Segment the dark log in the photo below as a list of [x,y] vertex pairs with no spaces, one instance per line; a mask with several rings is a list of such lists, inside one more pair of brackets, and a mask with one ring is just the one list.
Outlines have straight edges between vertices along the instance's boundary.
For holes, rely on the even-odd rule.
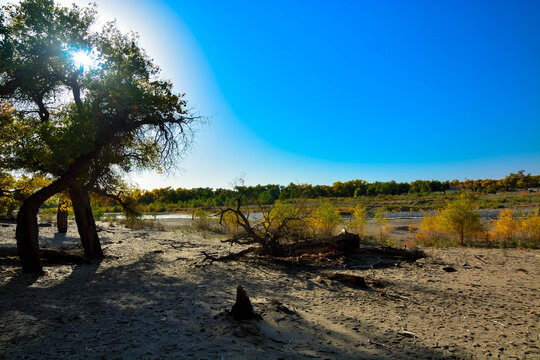
[[254,312],[253,307],[249,298],[246,291],[239,285],[237,289],[236,301],[231,310],[231,314],[235,320],[261,319],[260,315]]
[[16,218],[14,216],[10,215],[0,215],[0,223],[16,223]]
[[242,257],[249,253],[257,253],[259,249],[258,247],[252,247],[245,249],[236,253],[232,253],[224,256],[218,257],[213,256],[203,251],[202,253],[205,257],[204,261],[205,260],[216,261],[228,261],[237,260]]
[[309,253],[326,253],[334,251],[344,251],[356,249],[359,247],[360,241],[359,235],[345,232],[336,236],[300,242],[299,242],[284,246],[284,252],[283,256],[298,256]]

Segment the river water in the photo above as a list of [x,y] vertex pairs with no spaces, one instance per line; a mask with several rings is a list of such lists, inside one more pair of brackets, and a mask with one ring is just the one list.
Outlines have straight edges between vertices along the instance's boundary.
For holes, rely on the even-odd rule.
[[[437,213],[433,211],[426,211],[424,212],[384,212],[385,216],[389,219],[421,219],[428,215],[433,215]],[[159,213],[157,214],[144,214],[142,219],[159,220],[189,219],[192,219],[192,213]],[[496,219],[502,210],[479,210],[480,216],[485,219]],[[262,219],[262,213],[253,212],[248,214],[248,218],[258,220]],[[119,219],[124,217],[118,213],[105,213],[104,217],[115,217]],[[349,215],[342,215],[345,219],[349,219]],[[368,216],[368,219],[372,219],[374,216]],[[210,217],[215,217],[215,215],[210,215]],[[523,211],[527,213],[531,211]]]

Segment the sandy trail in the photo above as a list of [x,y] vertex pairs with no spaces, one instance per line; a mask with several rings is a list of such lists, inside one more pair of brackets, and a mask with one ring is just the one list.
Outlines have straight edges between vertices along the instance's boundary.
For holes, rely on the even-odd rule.
[[[220,243],[221,237],[184,230],[132,230],[103,224],[101,235],[107,258],[98,264],[46,266],[48,276],[39,278],[20,274],[16,258],[0,258],[0,358],[91,358],[262,359],[348,359],[487,358],[492,357],[526,359],[540,358],[539,335],[538,261],[540,252],[531,250],[465,249],[426,250],[429,256],[415,262],[382,269],[358,270],[279,265],[264,261],[217,263],[204,267],[193,266],[202,259],[201,250],[216,254],[228,254],[229,247]],[[257,311],[263,315],[263,321],[234,322],[220,313],[233,305],[236,287],[239,283],[247,290]],[[336,271],[364,276],[385,286],[363,290],[323,278],[326,274]],[[79,247],[75,228],[72,224],[66,236],[55,235],[52,227],[40,228],[42,246]],[[14,225],[0,226],[0,246],[14,245]],[[443,271],[444,266],[452,266],[456,272]]]

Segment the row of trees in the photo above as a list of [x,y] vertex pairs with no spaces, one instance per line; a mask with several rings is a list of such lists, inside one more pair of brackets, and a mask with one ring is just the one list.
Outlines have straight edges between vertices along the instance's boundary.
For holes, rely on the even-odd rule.
[[[124,192],[130,187],[121,180],[124,174],[136,168],[163,169],[174,163],[191,138],[191,124],[198,119],[188,111],[184,95],[175,93],[171,82],[160,78],[159,69],[139,46],[136,35],[123,35],[113,23],[106,24],[98,33],[91,29],[96,17],[96,6],[66,8],[55,5],[54,0],[24,0],[16,5],[4,5],[0,14],[0,172],[6,183],[14,183],[9,177],[13,172],[23,173],[33,178],[39,176],[50,180],[22,197],[16,180],[11,188],[3,189],[0,195],[13,201],[23,201],[18,210],[16,235],[18,251],[23,271],[43,273],[39,254],[37,213],[42,204],[51,197],[62,193],[71,199],[80,236],[86,256],[98,258],[103,256],[90,204],[90,193],[105,195],[125,204]],[[95,66],[90,68],[75,62],[75,58],[88,57],[95,56]],[[9,204],[4,206],[10,211]]]
[[[286,186],[276,185],[236,186],[234,190],[219,188],[215,190],[211,188],[175,189],[170,187],[146,191],[137,190],[133,195],[139,205],[143,206],[148,211],[159,211],[164,209],[169,205],[193,208],[197,207],[224,206],[234,202],[238,193],[243,195],[244,203],[272,204],[277,200],[325,198],[336,197],[350,197],[388,195],[417,194],[427,194],[437,192],[444,192],[450,189],[464,190],[484,193],[491,192],[517,190],[540,187],[540,175],[533,176],[520,171],[515,174],[511,174],[503,179],[495,180],[488,179],[459,181],[417,180],[410,183],[390,181],[369,183],[363,180],[353,180],[345,182],[336,182],[332,185],[290,184]],[[101,201],[101,205],[110,205],[113,203]]]

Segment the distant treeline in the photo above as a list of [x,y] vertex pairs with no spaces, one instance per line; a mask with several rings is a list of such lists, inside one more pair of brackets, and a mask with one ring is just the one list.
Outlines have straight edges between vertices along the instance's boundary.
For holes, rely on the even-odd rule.
[[[499,191],[516,191],[540,187],[540,175],[524,174],[523,170],[499,180],[488,179],[459,181],[417,180],[410,183],[390,181],[369,183],[363,180],[353,180],[345,182],[336,182],[332,185],[290,184],[286,186],[276,185],[237,186],[235,190],[227,189],[198,188],[188,189],[179,188],[173,189],[169,187],[147,191],[138,191],[135,195],[138,204],[146,211],[157,211],[170,210],[172,205],[179,208],[188,208],[222,206],[233,204],[239,193],[242,194],[244,204],[271,204],[278,200],[329,198],[346,198],[366,196],[416,194],[423,195],[450,190],[464,190],[483,193],[495,193]],[[114,205],[102,203],[103,199],[100,205]]]

